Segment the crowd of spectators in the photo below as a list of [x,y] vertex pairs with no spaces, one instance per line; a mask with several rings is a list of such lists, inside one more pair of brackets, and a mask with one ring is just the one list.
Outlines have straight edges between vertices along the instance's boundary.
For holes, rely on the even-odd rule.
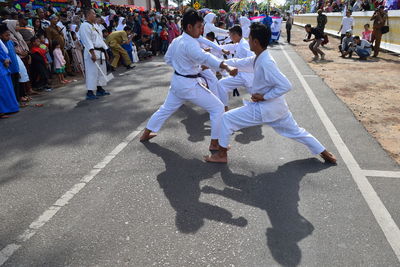
[[[70,83],[70,77],[78,75],[84,75],[83,50],[79,35],[79,27],[84,21],[83,11],[78,7],[72,5],[57,10],[51,5],[34,10],[27,5],[25,11],[5,8],[0,12],[0,73],[1,77],[0,110],[0,118],[7,118],[11,114],[28,105],[31,99],[44,91],[52,91],[54,86]],[[134,67],[134,62],[147,59],[165,53],[173,39],[181,34],[180,13],[175,11],[168,11],[158,12],[133,10],[127,7],[111,6],[96,9],[97,17],[95,27],[103,36],[109,48],[107,54],[110,58],[108,66],[109,71],[114,71],[120,64],[125,65],[128,69]]]

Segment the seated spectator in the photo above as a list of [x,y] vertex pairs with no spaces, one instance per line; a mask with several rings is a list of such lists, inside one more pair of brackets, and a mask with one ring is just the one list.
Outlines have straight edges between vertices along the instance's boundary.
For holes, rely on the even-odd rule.
[[353,41],[352,30],[348,30],[346,33],[345,37],[343,38],[342,42],[339,46],[339,49],[341,53],[341,57],[345,58],[348,55],[350,59],[352,56],[353,51],[351,48],[351,44]]
[[369,24],[365,24],[364,27],[364,32],[362,32],[362,39],[367,40],[369,42],[371,42],[372,34],[372,30],[370,30],[370,26]]
[[352,45],[353,49],[357,54],[360,58],[360,60],[365,60],[371,55],[372,47],[371,43],[370,43],[366,40],[362,39],[358,36],[353,37],[353,41]]
[[152,55],[150,44],[149,45],[150,37],[147,35],[142,35],[141,39],[139,39],[136,43],[137,50],[138,56],[140,61],[144,60],[148,58],[151,58],[153,54]]

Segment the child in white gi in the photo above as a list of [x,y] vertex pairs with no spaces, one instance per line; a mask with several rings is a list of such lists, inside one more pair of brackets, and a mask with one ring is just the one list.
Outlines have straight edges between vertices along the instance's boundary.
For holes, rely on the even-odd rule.
[[218,145],[219,129],[224,108],[220,100],[205,87],[199,73],[199,65],[205,65],[215,69],[219,68],[224,69],[232,75],[237,74],[237,69],[226,65],[223,61],[210,54],[203,51],[200,46],[198,39],[201,33],[203,26],[203,18],[193,9],[188,9],[184,14],[182,23],[184,29],[184,33],[173,41],[169,47],[165,57],[166,63],[172,66],[175,70],[168,95],[163,105],[151,117],[139,141],[146,141],[156,136],[154,132],[158,132],[164,123],[184,102],[189,101],[205,109],[210,113],[211,127],[211,137],[210,150],[218,150]]
[[255,52],[256,56],[242,59],[231,59],[226,62],[242,71],[254,72],[254,81],[251,90],[252,98],[252,102],[248,102],[245,106],[231,110],[223,115],[219,143],[220,147],[218,152],[212,155],[204,157],[206,161],[210,162],[227,163],[227,151],[229,144],[229,140],[233,132],[248,127],[264,124],[271,126],[275,131],[281,135],[295,140],[306,145],[313,154],[320,154],[325,161],[332,163],[336,163],[336,158],[329,152],[325,148],[318,140],[305,130],[298,126],[287,106],[284,94],[291,90],[292,86],[288,80],[280,71],[266,49],[271,35],[271,30],[264,25],[259,23],[254,23],[251,27],[249,42],[252,51]]

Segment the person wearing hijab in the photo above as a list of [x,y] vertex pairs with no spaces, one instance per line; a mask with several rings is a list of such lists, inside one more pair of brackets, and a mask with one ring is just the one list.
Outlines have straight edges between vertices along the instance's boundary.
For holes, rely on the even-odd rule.
[[7,113],[11,113],[18,112],[19,108],[13,88],[13,84],[12,84],[10,68],[11,60],[9,56],[9,51],[3,41],[10,38],[10,32],[5,24],[0,24],[0,119],[8,118]]
[[216,19],[216,15],[213,13],[208,13],[204,18],[204,22],[205,22],[204,26],[204,30],[203,34],[204,38],[209,32],[214,32],[215,35],[228,36],[229,34],[228,30],[226,30],[219,28],[214,25]]
[[119,17],[118,25],[116,29],[116,31],[122,31],[126,25],[126,21],[124,17]]
[[239,22],[242,29],[242,34],[245,39],[248,39],[249,37],[251,21],[246,17],[244,12],[242,12],[242,16],[239,18]]

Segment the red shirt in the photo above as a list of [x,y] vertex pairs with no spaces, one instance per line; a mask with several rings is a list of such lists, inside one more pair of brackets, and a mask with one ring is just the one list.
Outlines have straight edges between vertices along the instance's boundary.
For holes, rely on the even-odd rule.
[[39,47],[32,47],[31,50],[32,55],[34,53],[39,53],[42,57],[43,58],[45,63],[47,64],[48,63],[47,61],[46,54],[46,50],[43,49]]
[[161,39],[164,40],[168,40],[168,32],[165,30],[163,30],[160,34]]

